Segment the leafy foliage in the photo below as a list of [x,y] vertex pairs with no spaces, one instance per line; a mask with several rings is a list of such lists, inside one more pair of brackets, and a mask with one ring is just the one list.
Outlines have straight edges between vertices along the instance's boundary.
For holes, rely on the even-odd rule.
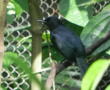
[[[81,38],[83,42],[86,47],[90,47],[93,43],[97,42],[97,41],[105,36],[110,30],[110,24],[109,26],[110,20],[110,12],[106,11],[105,13],[105,11],[98,14],[98,15],[93,17],[86,26],[83,30],[83,32],[81,34]],[[110,46],[110,41],[107,41],[107,42],[100,46],[101,47],[97,49],[93,54],[95,55],[101,52],[102,52],[110,47],[109,44]]]
[[108,85],[108,87],[104,90],[110,90],[110,85]]
[[94,2],[100,2],[105,0],[91,0]]
[[8,63],[6,62],[5,65],[7,64],[8,65],[12,64],[13,62],[15,64],[23,70],[28,76],[30,80],[34,80],[39,86],[41,86],[43,89],[44,90],[44,86],[43,88],[42,86],[42,84],[41,83],[32,72],[31,68],[29,66],[23,59],[24,58],[22,58],[15,53],[11,52],[7,52],[5,56],[5,61],[7,61],[8,61]]
[[90,7],[91,6],[82,6],[82,4],[86,3],[92,0],[80,0],[82,1],[78,0],[68,0],[64,1],[66,0],[61,0],[59,4],[59,9],[61,14],[69,21],[75,24],[82,26],[84,26],[88,23],[89,19],[91,16],[92,15],[91,12],[88,11],[92,11]]
[[9,2],[8,6],[7,7],[7,16],[6,14],[7,23],[10,24],[12,23],[15,17],[15,6],[11,3]]
[[[10,52],[5,52],[3,65],[4,65],[5,68],[7,68],[12,64],[14,63],[14,59],[8,57],[12,56],[11,57],[14,55]],[[14,57],[13,56],[13,58],[14,58]]]
[[86,74],[83,79],[82,84],[82,90],[95,90],[96,88],[96,87],[104,74],[107,69],[110,65],[110,60],[105,60],[107,59],[103,60],[105,59],[99,59],[101,60],[97,60],[95,63],[94,62],[88,70]]
[[10,0],[10,1],[15,7],[16,16],[19,17],[23,11],[28,11],[28,0],[21,0],[23,1],[19,0]]
[[[74,32],[78,33],[80,35],[83,42],[86,47],[86,48],[90,46],[95,42],[96,42],[101,38],[103,38],[109,31],[110,25],[110,5],[104,8],[102,12],[95,16],[91,16],[93,15],[92,5],[94,2],[98,2],[103,0],[60,0],[59,7],[59,8],[61,15],[63,15],[66,20],[64,23],[67,27],[69,27],[74,30]],[[94,90],[101,79],[104,73],[110,64],[110,63],[109,59],[108,61],[104,59],[100,59],[91,66],[87,72],[83,80],[82,85],[82,90]],[[23,58],[19,57],[16,53],[8,52],[5,53],[4,62],[4,67],[7,69],[11,64],[15,64],[18,66],[29,76],[30,80],[31,80],[35,79],[38,84],[42,86],[40,82],[35,77],[32,72],[31,68],[29,67],[27,63],[24,62]],[[49,52],[48,44],[49,44],[51,49],[52,58],[58,62],[62,61],[65,58],[60,55],[60,54],[51,44],[49,33],[47,38],[45,34],[42,35],[43,43],[42,41],[43,55],[43,68],[48,67],[52,64],[49,61],[49,56],[50,50]],[[19,17],[23,11],[28,11],[28,0],[10,0],[9,6],[7,9],[7,19],[8,23],[12,23],[14,19],[16,16]],[[60,90],[62,89],[61,85],[62,86],[74,87],[76,86],[80,87],[80,82],[76,81],[71,77],[74,76],[74,70],[68,69],[66,69],[64,73],[63,71],[56,79],[56,82],[58,89],[60,85]],[[109,40],[98,48],[92,55],[96,55],[104,51],[110,47],[110,40]],[[43,72],[41,73],[44,73],[43,78],[43,80],[46,80],[45,77],[47,78],[48,74],[46,74]],[[26,39],[23,39],[19,42],[25,42]],[[24,29],[20,27],[16,29],[20,30],[22,29]],[[109,90],[110,87],[108,86],[106,90]],[[69,90],[68,89],[68,88],[66,89],[63,87],[63,90]],[[73,69],[76,67],[72,66],[70,67]],[[49,39],[49,43],[47,41],[47,39]],[[10,12],[11,10],[11,14]],[[28,27],[30,27],[29,25]],[[47,71],[46,73],[48,73]]]

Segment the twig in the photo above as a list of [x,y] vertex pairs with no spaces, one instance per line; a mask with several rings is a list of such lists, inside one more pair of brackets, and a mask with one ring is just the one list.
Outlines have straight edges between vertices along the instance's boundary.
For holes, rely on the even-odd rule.
[[64,61],[64,62],[56,65],[56,76],[58,74],[63,70],[74,63],[71,61],[71,62],[67,60]]
[[36,74],[44,72],[49,71],[51,70],[50,66],[49,68],[45,68],[40,70],[40,71],[33,73],[33,74],[37,75]]
[[50,90],[51,88],[56,75],[56,65],[53,61],[52,66],[52,68],[49,76],[48,77],[48,78],[45,85],[46,89],[46,90]]

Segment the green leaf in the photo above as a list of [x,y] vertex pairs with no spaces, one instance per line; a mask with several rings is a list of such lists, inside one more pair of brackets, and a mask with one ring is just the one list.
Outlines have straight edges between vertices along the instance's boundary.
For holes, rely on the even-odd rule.
[[9,2],[7,7],[7,11],[6,18],[8,24],[11,24],[13,21],[15,17],[15,9],[14,5],[10,2]]
[[106,52],[106,54],[110,55],[110,50],[109,48]]
[[[87,25],[86,25],[81,34],[81,38],[83,42],[86,47],[86,48],[91,46],[92,44],[97,42],[97,41],[105,36],[110,30],[110,12],[108,11],[104,11],[100,13],[92,18]],[[107,42],[103,44],[97,49],[96,48],[95,52],[92,54],[95,55],[99,53],[104,51],[110,47],[110,40],[107,41]]]
[[109,84],[105,90],[110,90],[110,84]]
[[103,8],[102,12],[105,11],[109,11],[110,9],[110,4],[107,5],[107,6]]
[[[90,7],[89,8],[90,3],[89,5],[85,4],[87,3],[92,0],[61,0],[59,4],[59,10],[60,12],[64,17],[65,18],[69,21],[73,23],[81,26],[85,26],[88,22],[90,17],[91,17],[92,13],[92,11]],[[81,5],[84,4],[86,5]]]
[[46,42],[48,40],[50,43],[50,32],[46,31],[47,32],[43,32],[42,36],[42,40],[43,38]]
[[83,79],[81,87],[82,89],[80,90],[95,90],[97,85],[98,85],[99,82],[107,69],[110,65],[110,60],[100,59],[102,60],[99,60],[92,64],[89,68]]
[[14,4],[17,17],[19,17],[23,11],[28,11],[28,0],[11,0],[10,2]]
[[[8,60],[9,64],[15,63],[13,64],[16,64],[22,68],[23,66],[23,70],[26,72],[31,72],[31,69],[29,69],[28,70],[24,67],[28,67],[29,68],[29,67],[24,61],[24,59],[15,53],[11,52],[6,52],[4,57],[4,61],[7,62]],[[27,70],[24,70],[25,69]]]
[[72,30],[79,35],[80,35],[83,29],[84,28],[80,26],[70,22],[64,19],[62,21],[64,25],[71,29]]
[[12,62],[25,72],[28,76],[30,80],[34,80],[35,82],[36,83],[43,88],[42,90],[44,90],[44,87],[43,87],[41,83],[38,79],[37,77],[36,79],[36,75],[34,75],[30,67],[29,68],[29,64],[24,61],[24,59],[15,53],[11,52],[7,52],[6,55],[7,59],[6,57],[5,60],[14,61]]
[[91,0],[96,3],[96,2],[100,2],[105,0]]
[[10,65],[14,63],[14,59],[10,58],[10,56],[13,57],[16,55],[13,56],[13,54],[9,52],[5,52],[3,63],[3,66],[6,68],[8,68]]
[[[51,55],[53,60],[55,60],[59,62],[60,62],[65,59],[64,58],[61,54],[60,54],[58,50],[57,50],[49,43],[42,43],[42,45],[43,51],[42,49],[43,58],[42,56],[43,61],[46,60],[48,60],[48,64],[49,62],[49,53],[53,54]],[[49,47],[50,47],[51,50],[49,50]],[[48,48],[48,44],[50,45]]]

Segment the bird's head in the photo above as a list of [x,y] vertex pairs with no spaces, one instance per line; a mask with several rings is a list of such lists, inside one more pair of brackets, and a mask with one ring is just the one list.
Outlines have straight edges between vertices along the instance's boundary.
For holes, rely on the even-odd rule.
[[50,30],[52,30],[56,28],[60,25],[61,25],[61,23],[60,19],[57,19],[59,18],[55,16],[51,16],[49,17],[48,17],[44,20],[46,25],[47,25]]
[[43,23],[50,29],[48,30],[53,30],[59,26],[60,24],[61,26],[61,23],[60,18],[59,20],[57,16],[51,16],[49,17],[48,17],[43,20],[42,19],[42,23]]

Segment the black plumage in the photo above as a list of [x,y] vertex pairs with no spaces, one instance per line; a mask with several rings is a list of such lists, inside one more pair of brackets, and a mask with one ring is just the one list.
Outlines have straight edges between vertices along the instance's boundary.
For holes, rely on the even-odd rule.
[[84,74],[88,66],[87,65],[86,61],[84,60],[85,56],[85,49],[83,44],[78,36],[68,28],[63,25],[61,21],[62,20],[60,20],[55,16],[51,16],[47,18],[44,20],[45,23],[48,27],[50,31],[50,34],[51,40],[55,48],[59,50],[64,57],[69,60],[70,60],[70,62],[73,60],[77,63],[81,71],[82,75]]

